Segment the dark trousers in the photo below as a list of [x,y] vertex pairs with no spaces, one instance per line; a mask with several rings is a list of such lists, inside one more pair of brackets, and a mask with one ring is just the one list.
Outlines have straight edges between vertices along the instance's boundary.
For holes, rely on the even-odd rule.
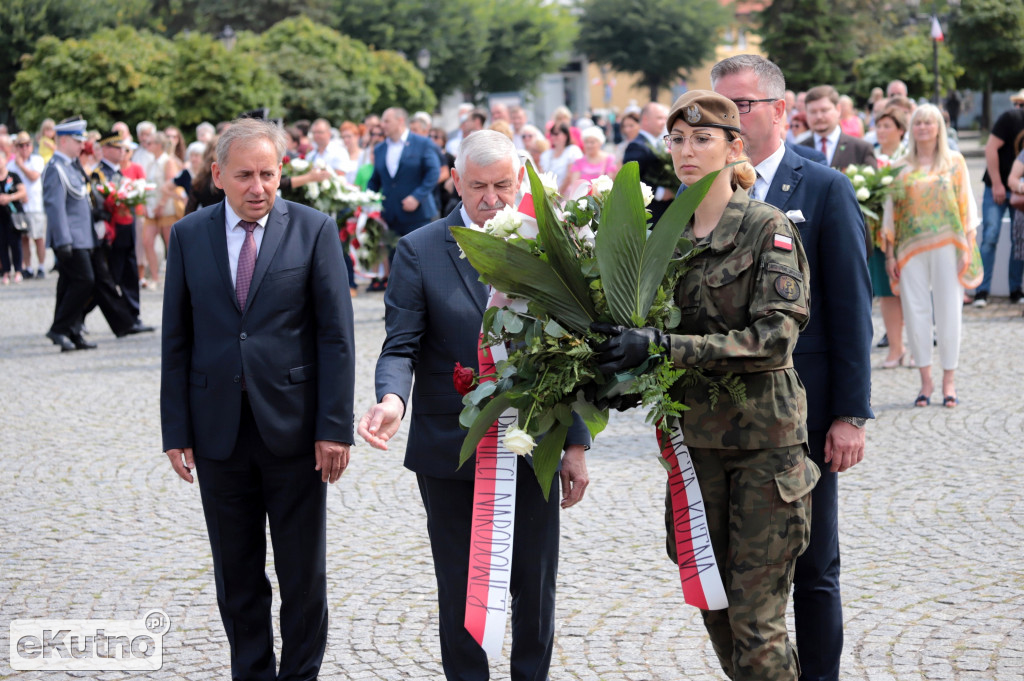
[[[553,652],[555,597],[559,540],[559,486],[553,482],[549,500],[545,501],[532,469],[523,457],[518,457],[514,547],[511,581],[511,645],[510,668],[512,681],[545,681]],[[438,590],[442,663],[447,681],[487,681],[489,672],[486,654],[464,627],[472,517],[473,481],[442,479],[417,474],[417,478],[425,509]]]
[[[21,233],[14,228],[13,223],[0,220],[0,268],[3,274],[9,273],[12,269],[16,273],[22,271],[22,260]],[[8,210],[5,206],[2,210]]]
[[841,654],[843,647],[843,621],[840,588],[840,561],[838,527],[838,474],[831,472],[829,464],[824,463],[825,431],[809,431],[809,456],[819,467],[821,476],[812,493],[812,512],[810,543],[807,549],[796,561],[793,598],[796,642],[801,668],[801,681],[838,681]]
[[120,291],[111,274],[109,267],[109,257],[110,247],[104,244],[92,250],[91,261],[94,279],[92,294],[86,304],[83,316],[98,306],[114,334],[119,337],[126,335],[137,319],[137,315],[131,308],[130,304]]
[[[242,413],[236,445],[229,459],[219,461],[196,456],[196,468],[212,552],[218,604],[231,650],[232,679],[251,681],[302,681],[316,679],[326,647],[328,620],[326,588],[326,485],[314,467],[314,456],[280,457],[270,453],[260,436],[248,400],[243,396]],[[280,614],[282,646],[280,669],[276,674],[271,611],[271,585],[265,571],[266,551],[265,529],[268,518],[281,600]]]
[[127,225],[116,225],[116,236],[108,254],[108,263],[111,277],[120,290],[137,320],[140,316],[140,293],[139,288],[138,265],[135,250],[135,227],[134,222]]
[[94,275],[92,263],[92,249],[74,249],[70,257],[59,263],[59,276],[56,291],[56,302],[53,323],[51,327],[52,332],[69,336],[77,336],[81,334],[86,306],[91,298],[94,285]]

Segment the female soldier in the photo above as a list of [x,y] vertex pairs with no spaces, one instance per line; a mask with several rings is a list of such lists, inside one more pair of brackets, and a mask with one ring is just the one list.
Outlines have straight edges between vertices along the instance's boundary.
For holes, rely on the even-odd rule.
[[[684,389],[677,384],[674,396],[690,407],[679,421],[706,504],[708,528],[729,603],[725,610],[702,611],[704,622],[724,670],[732,680],[798,679],[797,654],[788,639],[785,616],[796,557],[806,548],[810,530],[810,493],[820,473],[806,454],[806,395],[793,367],[791,354],[808,315],[808,266],[797,231],[782,213],[770,205],[749,199],[745,190],[754,184],[755,173],[748,163],[726,168],[728,164],[745,160],[736,104],[714,92],[693,90],[678,98],[669,115],[667,142],[680,182],[689,186],[714,170],[722,170],[683,233],[699,250],[676,288],[676,301],[683,313],[680,324],[668,334],[652,328],[631,329],[596,324],[594,330],[610,336],[598,349],[601,371],[607,374],[629,370],[648,357],[650,342],[667,350],[676,366],[700,370],[711,381],[732,371],[745,383],[746,399],[738,405],[724,396],[714,402],[706,380]],[[666,512],[670,556],[676,554],[671,508]]]

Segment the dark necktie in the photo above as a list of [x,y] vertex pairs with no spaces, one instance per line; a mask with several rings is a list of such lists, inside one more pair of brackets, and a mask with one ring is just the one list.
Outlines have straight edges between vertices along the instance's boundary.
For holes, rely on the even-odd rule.
[[821,137],[821,150],[826,159],[828,158],[828,153],[827,138]]
[[246,233],[244,242],[239,255],[236,273],[236,296],[240,309],[244,311],[255,265],[257,253],[254,231],[259,223],[240,220],[238,224],[244,229]]

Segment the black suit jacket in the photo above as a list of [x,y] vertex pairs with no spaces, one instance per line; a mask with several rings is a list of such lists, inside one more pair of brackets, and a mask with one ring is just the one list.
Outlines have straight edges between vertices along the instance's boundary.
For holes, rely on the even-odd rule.
[[[412,471],[438,478],[472,480],[476,466],[472,459],[456,471],[459,452],[466,434],[457,421],[463,407],[461,395],[454,389],[453,374],[455,362],[479,370],[477,352],[482,319],[487,303],[487,289],[468,260],[460,257],[460,250],[450,230],[451,226],[463,226],[460,203],[446,218],[432,222],[399,240],[385,296],[387,336],[376,366],[376,392],[378,401],[391,392],[408,404],[412,392],[411,415],[405,464]],[[569,431],[565,444],[590,444],[589,434],[581,419],[574,416],[574,424]]]
[[[836,150],[830,166],[841,171],[851,164],[877,166],[873,145],[861,139],[849,135],[842,132],[839,137]],[[807,147],[817,149],[815,142],[815,135],[811,134],[801,144]]]
[[196,456],[223,460],[230,455],[235,444],[240,416],[243,372],[253,414],[264,442],[273,453],[283,456],[311,455],[316,439],[353,443],[354,346],[352,313],[348,282],[335,220],[308,207],[277,199],[272,207],[258,255],[245,309],[239,309],[229,267],[223,201],[185,217],[173,227],[169,248],[163,310],[161,413],[164,450],[192,447]]
[[[873,417],[870,405],[870,352],[872,336],[871,308],[872,296],[865,251],[865,225],[851,182],[841,172],[807,160],[787,148],[764,201],[777,207],[793,219],[800,232],[811,271],[811,311],[808,325],[801,333],[793,355],[794,365],[808,393],[808,430],[827,430],[835,416]],[[802,218],[792,211],[800,211]]]

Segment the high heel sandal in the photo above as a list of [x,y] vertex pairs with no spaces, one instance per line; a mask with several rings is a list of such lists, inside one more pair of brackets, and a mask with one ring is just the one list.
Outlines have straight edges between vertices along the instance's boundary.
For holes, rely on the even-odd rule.
[[905,351],[896,359],[888,359],[883,362],[881,366],[884,369],[892,369],[897,368],[904,365],[905,359],[906,361],[909,352]]

